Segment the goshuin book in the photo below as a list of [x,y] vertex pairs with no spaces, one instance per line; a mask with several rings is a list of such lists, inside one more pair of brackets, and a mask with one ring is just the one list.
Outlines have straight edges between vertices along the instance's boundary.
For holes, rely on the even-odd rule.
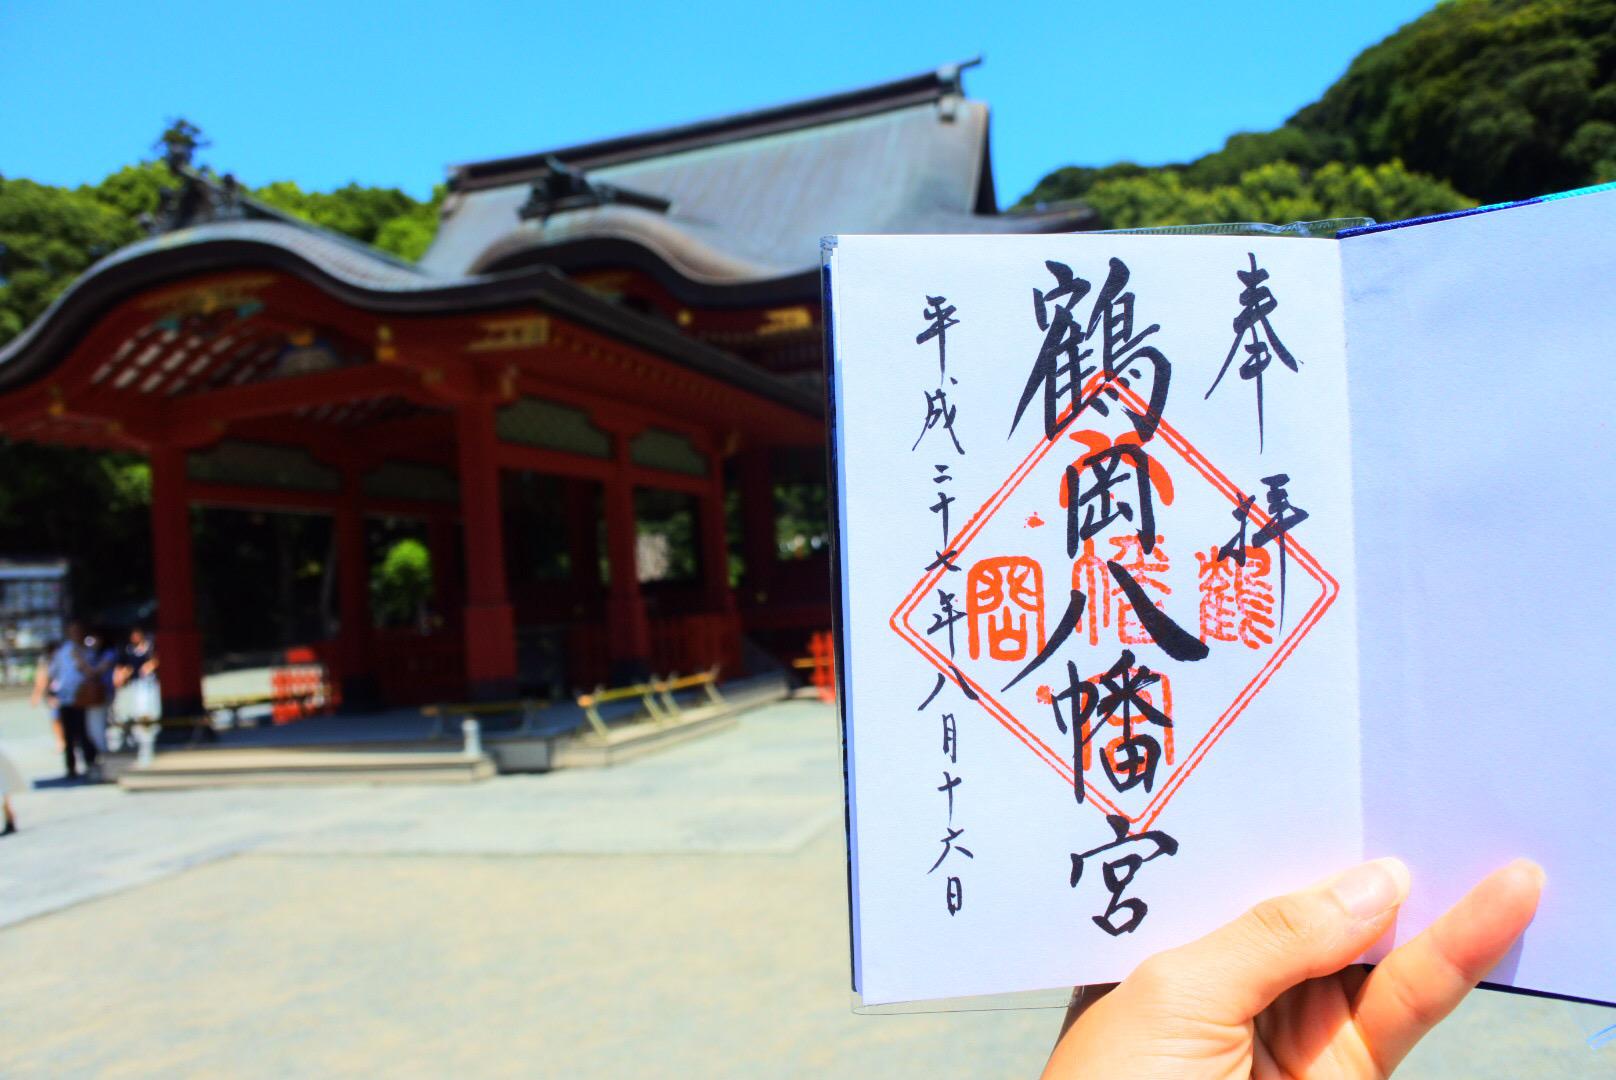
[[826,241],[836,559],[837,675],[844,733],[854,989],[866,1005],[973,997],[1118,980],[1148,955],[1206,933],[1254,903],[1375,856],[1400,855],[1413,869],[1413,891],[1383,949],[1414,935],[1486,873],[1517,855],[1538,860],[1549,881],[1535,923],[1490,981],[1500,986],[1606,1002],[1616,1000],[1611,768],[1616,759],[1616,430],[1616,192],[1596,191],[1323,239],[1220,235],[844,236]]

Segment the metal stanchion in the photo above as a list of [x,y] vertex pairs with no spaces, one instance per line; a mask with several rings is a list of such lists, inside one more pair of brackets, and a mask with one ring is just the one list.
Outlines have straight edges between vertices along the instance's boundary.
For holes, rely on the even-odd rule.
[[138,723],[135,727],[135,736],[137,747],[137,751],[135,764],[137,768],[149,768],[153,763],[154,759],[155,745],[158,733],[158,725],[153,723]]

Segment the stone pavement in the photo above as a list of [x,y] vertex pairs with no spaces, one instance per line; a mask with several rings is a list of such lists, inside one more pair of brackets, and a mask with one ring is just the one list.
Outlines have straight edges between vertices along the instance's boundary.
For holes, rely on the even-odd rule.
[[[1053,1010],[862,1017],[849,1013],[838,750],[831,712],[819,703],[788,702],[748,715],[737,728],[613,769],[512,777],[462,787],[223,790],[130,795],[109,786],[39,789],[18,799],[25,831],[0,845],[0,1076],[231,1076],[912,1077],[1035,1077],[1059,1019]],[[1616,1019],[1604,1009],[1480,993],[1414,1055],[1399,1077],[1616,1076],[1616,1047],[1590,1051],[1585,1038]],[[41,777],[58,771],[38,717],[0,702],[0,747]]]

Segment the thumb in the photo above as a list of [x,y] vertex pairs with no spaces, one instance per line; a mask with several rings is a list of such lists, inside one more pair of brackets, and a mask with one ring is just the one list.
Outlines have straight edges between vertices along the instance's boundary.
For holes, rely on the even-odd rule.
[[1287,989],[1307,980],[1335,972],[1353,962],[1388,929],[1410,886],[1409,870],[1399,860],[1388,858],[1365,863],[1308,889],[1260,903],[1234,921],[1196,941],[1147,960],[1138,974],[1179,996],[1193,993],[1201,1007],[1202,1019],[1235,1025],[1252,1019]]

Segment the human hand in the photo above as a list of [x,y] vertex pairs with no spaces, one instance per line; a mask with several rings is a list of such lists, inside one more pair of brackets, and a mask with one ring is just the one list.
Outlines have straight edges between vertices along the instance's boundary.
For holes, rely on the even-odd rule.
[[1535,913],[1545,875],[1536,864],[1520,859],[1491,874],[1417,937],[1394,950],[1372,970],[1352,962],[1387,931],[1408,893],[1409,872],[1399,860],[1382,859],[1361,865],[1312,888],[1261,903],[1238,919],[1193,943],[1152,956],[1119,985],[1076,1003],[1043,1074],[1044,1080],[1231,1078],[1378,1078],[1388,1076],[1421,1037],[1450,1012],[1511,948]]

